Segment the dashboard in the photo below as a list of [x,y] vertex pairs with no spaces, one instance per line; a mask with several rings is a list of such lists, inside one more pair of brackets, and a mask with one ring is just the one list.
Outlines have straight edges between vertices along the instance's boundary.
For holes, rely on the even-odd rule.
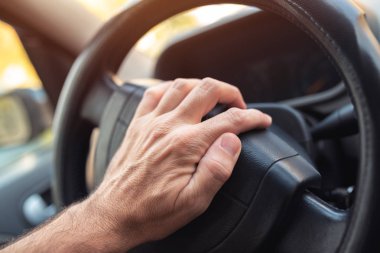
[[256,12],[245,16],[193,32],[175,40],[164,50],[157,62],[154,77],[163,80],[167,80],[179,77],[196,77],[201,78],[209,76],[231,83],[239,87],[248,102],[276,102],[315,94],[326,91],[338,85],[341,81],[340,76],[325,54],[312,39],[286,20],[278,16],[265,12]]

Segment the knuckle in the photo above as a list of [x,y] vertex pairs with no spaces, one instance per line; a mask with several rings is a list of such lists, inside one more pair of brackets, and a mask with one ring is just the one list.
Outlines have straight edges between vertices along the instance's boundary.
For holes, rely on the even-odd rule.
[[148,122],[149,122],[149,119],[147,115],[143,115],[145,116],[137,117],[133,118],[128,129],[134,128],[132,129],[138,129],[143,126]]
[[144,92],[143,99],[147,99],[154,100],[158,99],[159,95],[158,90],[152,87],[150,88],[149,88]]
[[182,158],[184,162],[191,160],[191,161],[200,159],[199,158],[203,153],[203,147],[204,145],[197,140],[189,129],[185,128],[181,128],[171,133],[171,146],[173,150],[177,155]]
[[264,113],[260,111],[255,109],[251,109],[250,112],[251,112],[253,117],[259,121],[259,122],[267,120],[265,119],[265,115]]
[[181,90],[186,90],[188,87],[189,86],[187,81],[186,80],[181,78],[176,78],[178,79],[175,79],[172,86],[174,89]]
[[201,80],[204,82],[215,83],[216,81],[216,80],[210,77],[206,77]]
[[244,111],[240,109],[236,108],[230,108],[227,112],[227,116],[231,123],[235,125],[239,126],[245,123],[246,117],[246,115]]
[[235,86],[231,85],[231,90],[233,94],[240,95],[241,94],[240,89]]
[[215,180],[220,181],[218,182],[224,183],[229,178],[231,174],[231,170],[228,169],[226,165],[218,161],[219,160],[211,159],[209,157],[208,169]]
[[216,82],[211,78],[208,77],[203,79],[202,80],[200,87],[202,90],[210,92],[217,92],[218,90],[218,86]]
[[158,139],[167,134],[170,130],[169,124],[163,122],[157,121],[159,122],[154,123],[151,131],[151,135],[152,135],[154,139]]
[[190,144],[191,136],[183,130],[181,131],[172,131],[171,135],[173,147],[179,151]]

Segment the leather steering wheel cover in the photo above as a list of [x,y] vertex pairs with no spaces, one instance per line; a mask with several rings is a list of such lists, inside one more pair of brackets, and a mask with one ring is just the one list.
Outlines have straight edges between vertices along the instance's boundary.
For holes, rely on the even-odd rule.
[[[67,205],[82,196],[78,191],[79,184],[84,183],[83,172],[85,158],[77,155],[86,151],[81,145],[87,146],[90,130],[82,132],[82,136],[78,139],[78,130],[84,127],[78,120],[79,116],[78,108],[82,108],[82,102],[86,97],[86,90],[94,85],[94,73],[99,73],[106,70],[116,71],[123,59],[140,37],[154,25],[177,13],[203,5],[223,3],[233,3],[251,5],[273,12],[291,21],[315,40],[326,52],[344,79],[357,110],[360,128],[361,145],[360,168],[358,178],[355,201],[349,225],[340,248],[340,252],[365,252],[379,246],[376,237],[380,231],[380,224],[378,216],[380,212],[380,183],[380,142],[380,138],[377,134],[376,129],[380,129],[380,114],[377,110],[378,100],[380,92],[380,49],[379,45],[370,31],[363,12],[350,0],[240,0],[233,1],[215,0],[193,0],[179,1],[165,0],[145,0],[126,10],[108,22],[79,57],[72,68],[65,83],[57,108],[55,122],[56,143],[55,148],[56,160],[55,181],[53,186],[56,203]],[[76,143],[77,149],[84,149],[79,152],[71,147]],[[153,13],[148,18],[140,13]]]

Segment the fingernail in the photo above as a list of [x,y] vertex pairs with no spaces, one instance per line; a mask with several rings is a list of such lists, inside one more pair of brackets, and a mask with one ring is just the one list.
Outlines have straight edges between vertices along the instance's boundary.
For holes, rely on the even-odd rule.
[[234,134],[225,134],[222,138],[221,143],[221,147],[232,156],[235,156],[238,152],[240,148],[240,142],[239,142]]

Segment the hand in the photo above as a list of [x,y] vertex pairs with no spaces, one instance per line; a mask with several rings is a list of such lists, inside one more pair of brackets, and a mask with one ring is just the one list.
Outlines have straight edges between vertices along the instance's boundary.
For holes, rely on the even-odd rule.
[[[109,233],[118,242],[121,249],[125,250],[145,242],[166,237],[204,212],[217,192],[230,176],[240,153],[241,143],[236,134],[255,128],[265,128],[271,124],[271,118],[267,115],[252,109],[247,110],[240,91],[234,86],[212,79],[208,78],[202,80],[190,79],[180,79],[158,85],[147,90],[138,108],[122,143],[110,164],[104,179],[98,189],[85,201],[88,220],[96,220],[96,224]],[[233,108],[203,122],[200,120],[218,103],[226,104]]]
[[[238,89],[228,84],[208,78],[203,80],[192,80],[179,79],[173,82],[168,82],[147,90],[138,108],[125,137],[119,149],[112,160],[103,181],[97,190],[87,199],[64,210],[51,221],[43,225],[29,234],[4,248],[1,252],[124,252],[144,242],[163,238],[180,228],[205,211],[217,192],[230,176],[240,152],[241,144],[236,134],[256,127],[265,128],[271,124],[271,118],[256,110],[248,110]],[[203,122],[200,119],[218,103],[228,104],[233,108]]]

